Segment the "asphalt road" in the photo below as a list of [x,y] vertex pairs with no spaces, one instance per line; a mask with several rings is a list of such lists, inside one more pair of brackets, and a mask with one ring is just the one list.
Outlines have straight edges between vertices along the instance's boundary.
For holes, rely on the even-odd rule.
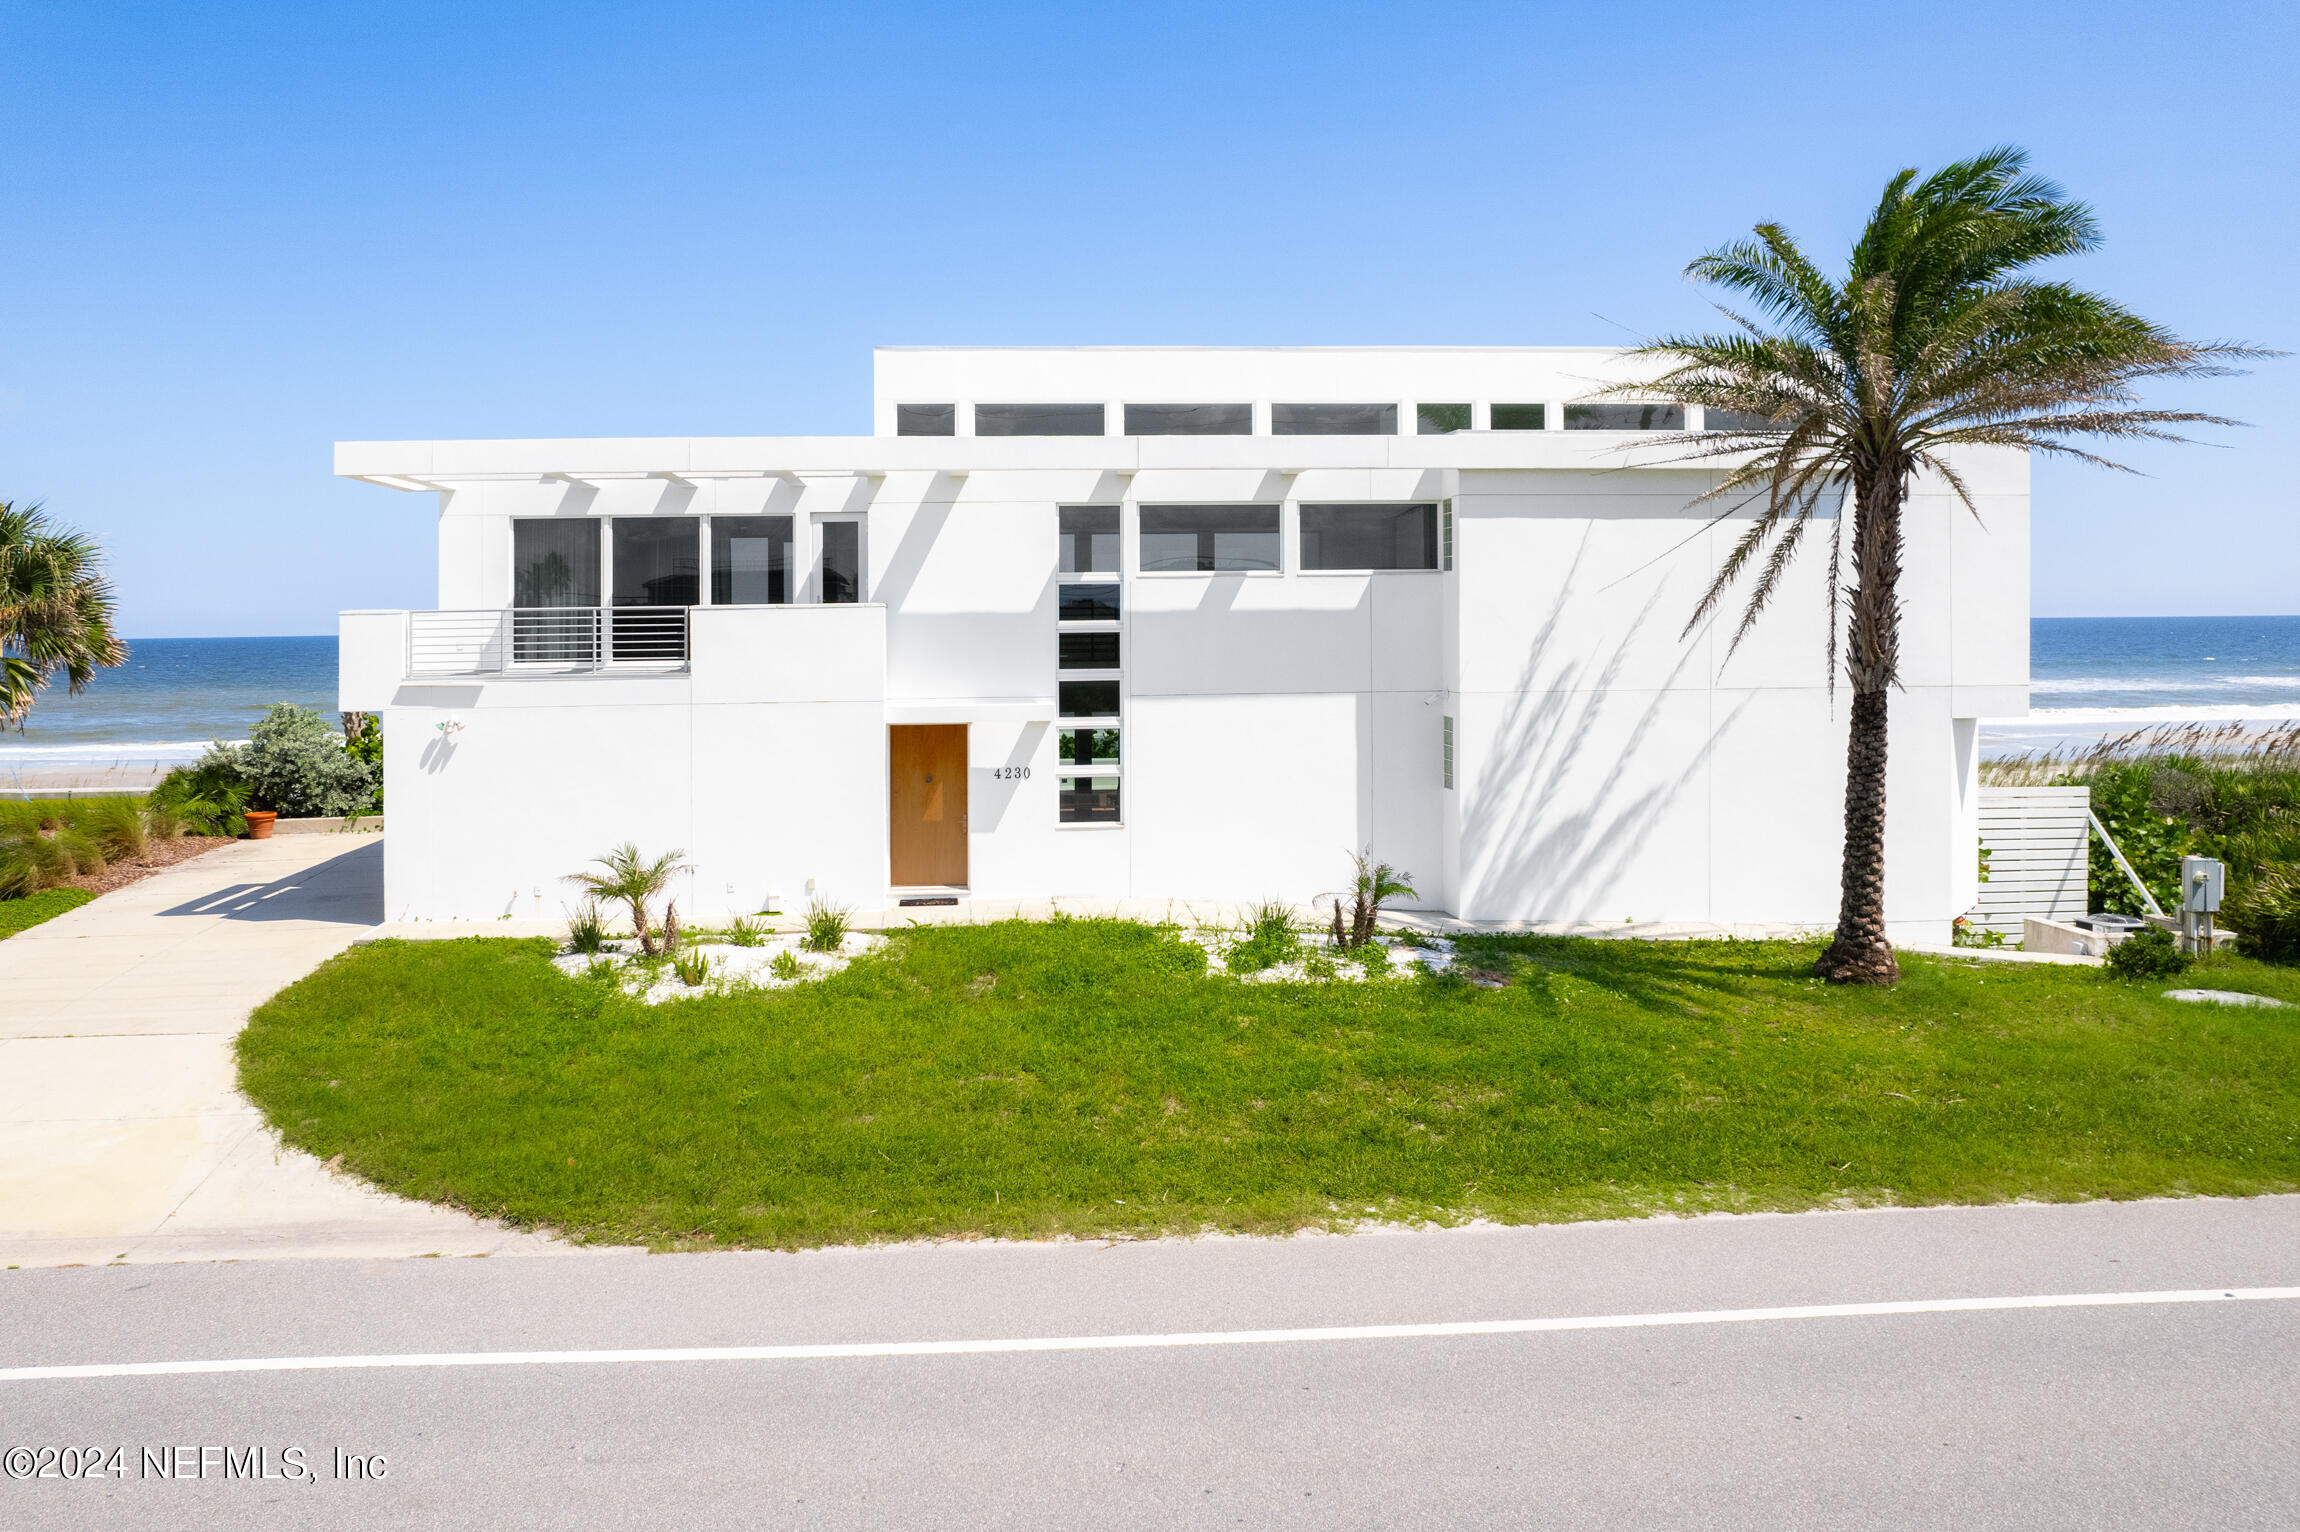
[[[2290,1528],[2300,1523],[2300,1299],[1832,1316],[1586,1330],[1075,1350],[757,1360],[597,1362],[0,1380],[0,1448],[100,1448],[107,1470],[81,1479],[0,1477],[0,1525],[9,1528],[991,1527]],[[1099,1336],[1553,1318],[1887,1301],[2300,1286],[2300,1198],[1865,1213],[1132,1245],[960,1245],[782,1255],[584,1255],[423,1261],[296,1261],[0,1272],[0,1367],[323,1356]],[[299,1461],[312,1481],[226,1477],[254,1446],[269,1472]]]

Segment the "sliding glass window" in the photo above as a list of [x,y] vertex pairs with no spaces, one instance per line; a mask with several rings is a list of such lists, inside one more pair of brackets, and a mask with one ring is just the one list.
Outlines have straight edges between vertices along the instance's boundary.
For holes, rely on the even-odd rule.
[[1438,566],[1437,504],[1413,504],[1305,504],[1300,507],[1301,569],[1306,570],[1435,570]]
[[590,664],[597,659],[600,582],[600,522],[593,519],[520,519],[513,521],[512,660],[530,664]]
[[786,516],[714,517],[711,523],[712,604],[719,605],[781,604],[793,601],[792,580],[793,518]]
[[613,605],[620,607],[684,607],[699,604],[700,520],[694,517],[617,517],[612,520]]
[[587,518],[514,519],[513,524],[513,606],[520,608],[597,607],[600,603],[600,521]]
[[1495,403],[1490,406],[1489,416],[1492,429],[1496,431],[1540,431],[1546,429],[1546,406],[1541,403]]
[[1259,504],[1142,506],[1140,510],[1140,568],[1144,571],[1273,571],[1279,568],[1279,506]]
[[1448,434],[1471,430],[1473,407],[1469,404],[1424,404],[1417,405],[1417,434]]

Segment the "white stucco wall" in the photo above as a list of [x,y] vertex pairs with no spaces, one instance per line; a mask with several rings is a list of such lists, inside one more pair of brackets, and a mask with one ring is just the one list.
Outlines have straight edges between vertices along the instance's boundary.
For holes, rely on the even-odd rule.
[[[1847,697],[1828,694],[1823,524],[1761,624],[1727,660],[1731,618],[1680,631],[1740,525],[1692,502],[1714,481],[1610,433],[1547,431],[1397,438],[791,439],[347,444],[340,471],[440,493],[441,608],[495,608],[509,601],[513,517],[790,514],[809,569],[822,516],[862,520],[867,607],[698,608],[688,674],[404,681],[405,614],[345,615],[344,705],[387,706],[388,893],[395,915],[486,918],[564,904],[563,875],[623,839],[693,861],[681,907],[704,919],[819,890],[864,908],[887,897],[886,726],[962,721],[969,731],[969,887],[977,897],[1302,898],[1336,887],[1359,845],[1415,874],[1425,905],[1476,918],[1825,923],[1835,911]],[[1896,935],[1938,937],[1974,897],[1973,719],[2026,708],[2028,470],[2017,453],[1963,459],[1980,517],[1928,484],[1909,503],[1902,691],[1894,697],[1887,897]],[[1435,350],[1405,352],[884,352],[878,360],[882,432],[898,399],[1382,399],[1447,401],[1572,399],[1610,375],[1610,352]],[[1056,814],[1056,512],[1062,504],[1120,504],[1124,528],[1124,824],[1064,827]],[[1452,499],[1457,563],[1453,572],[1321,573],[1295,567],[1300,502]],[[1134,566],[1137,505],[1236,499],[1280,505],[1285,569],[1269,574],[1141,574]],[[1441,719],[1456,718],[1456,788],[1441,785]]]

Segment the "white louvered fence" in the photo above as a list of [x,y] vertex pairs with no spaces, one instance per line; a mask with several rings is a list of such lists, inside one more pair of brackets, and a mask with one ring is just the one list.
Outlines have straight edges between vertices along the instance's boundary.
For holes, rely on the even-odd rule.
[[2065,921],[2088,912],[2089,789],[2083,786],[1982,788],[1980,800],[1980,843],[1988,852],[1988,881],[1980,886],[1975,923],[2018,940],[2023,934],[2022,919],[2027,916]]

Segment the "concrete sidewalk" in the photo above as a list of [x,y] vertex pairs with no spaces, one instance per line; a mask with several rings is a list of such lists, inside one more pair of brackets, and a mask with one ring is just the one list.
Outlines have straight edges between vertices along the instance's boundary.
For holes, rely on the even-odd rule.
[[179,865],[0,942],[0,1266],[314,1255],[484,1254],[553,1248],[551,1242],[429,1205],[400,1200],[329,1172],[311,1156],[283,1148],[237,1089],[232,1040],[253,1007],[363,936],[381,920],[381,836],[307,836],[241,842]]

